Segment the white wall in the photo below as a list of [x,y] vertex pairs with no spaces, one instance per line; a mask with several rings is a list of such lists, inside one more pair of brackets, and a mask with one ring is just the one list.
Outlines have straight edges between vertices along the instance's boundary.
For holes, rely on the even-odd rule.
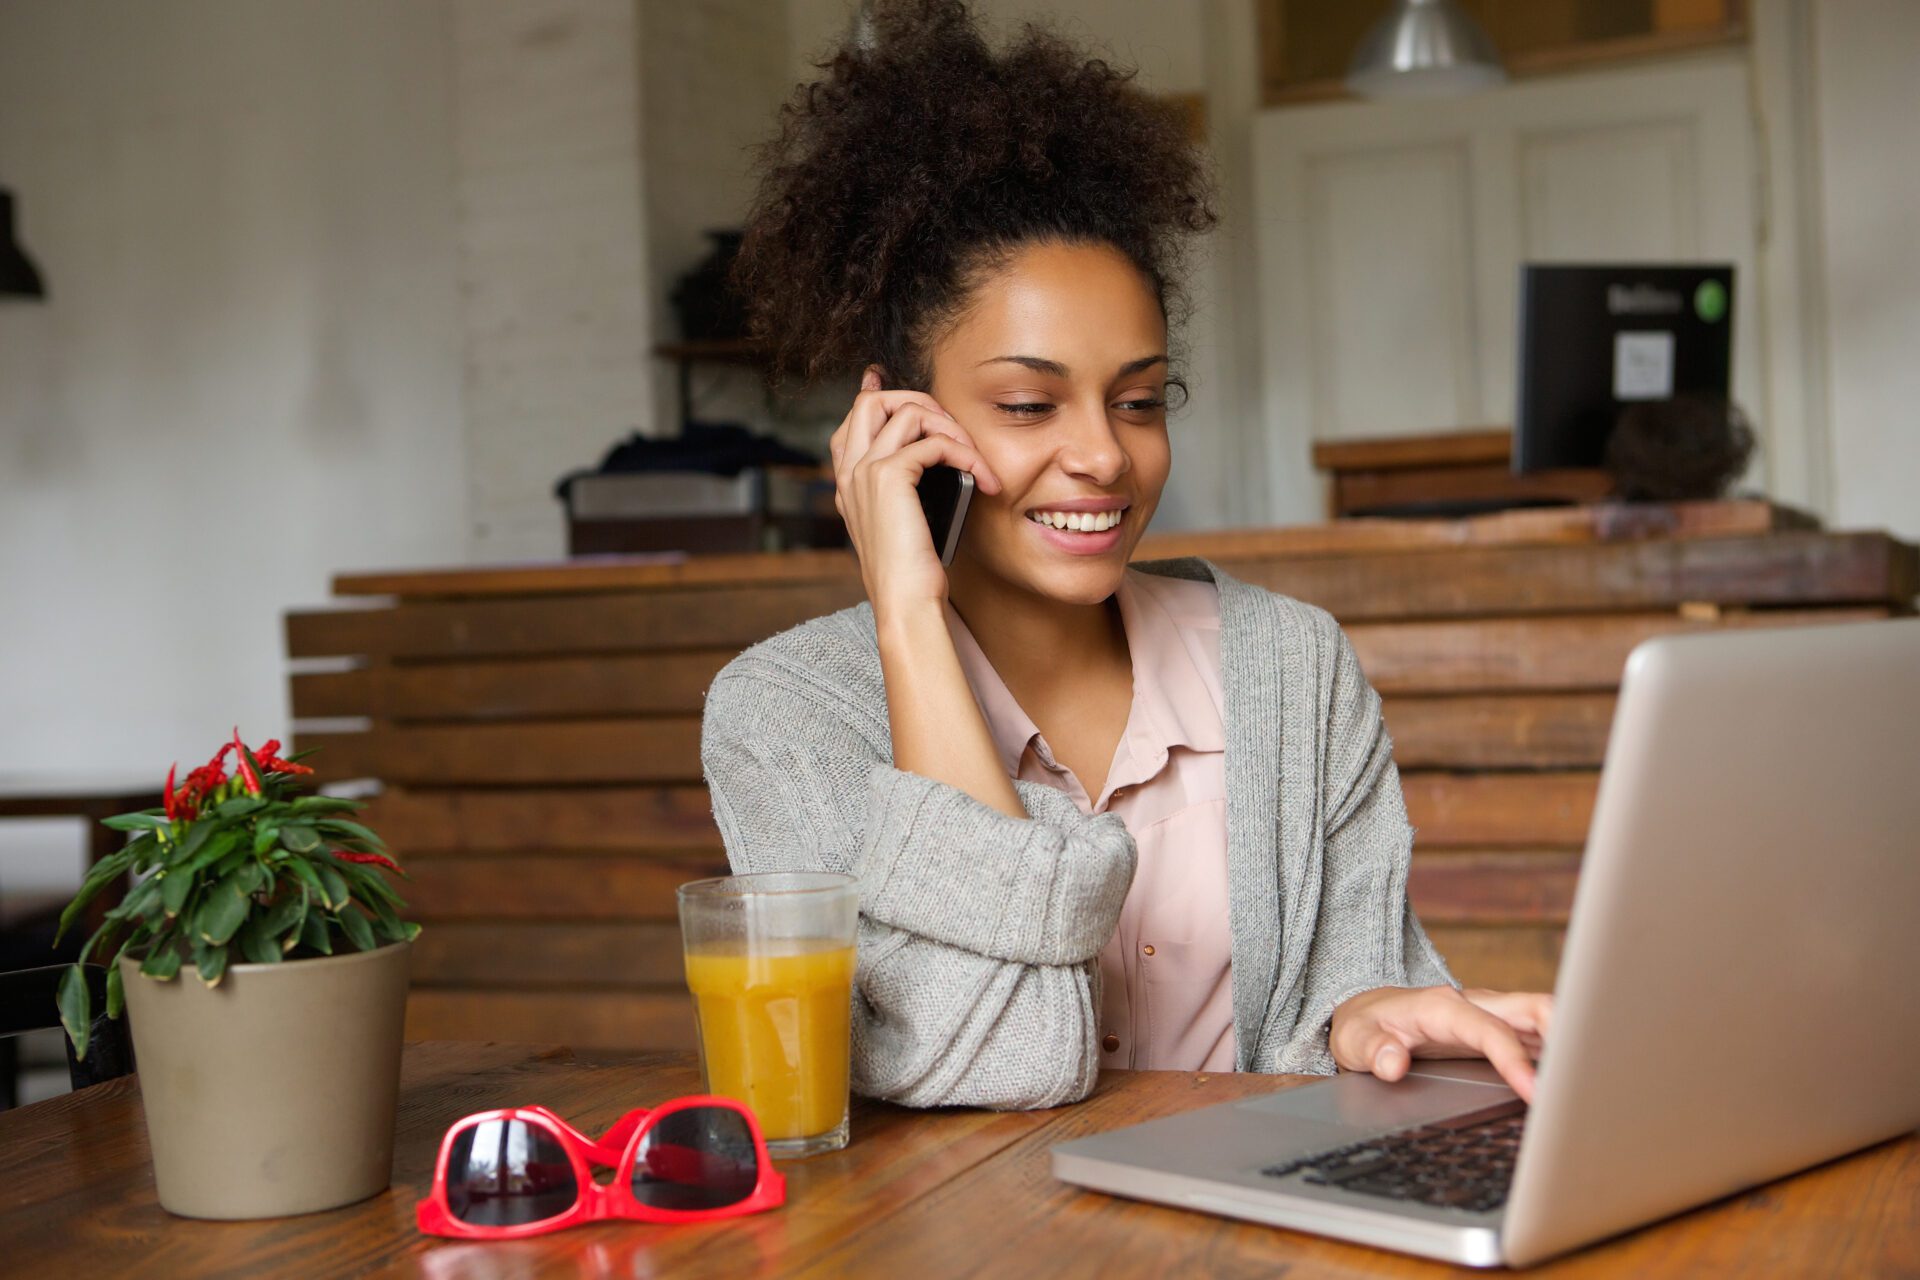
[[[160,779],[169,760],[197,763],[237,723],[255,739],[287,730],[283,610],[327,599],[330,573],[346,567],[458,561],[465,555],[466,473],[448,103],[448,8],[435,0],[171,0],[163,5],[107,0],[0,0],[0,180],[21,198],[21,239],[39,261],[52,295],[46,305],[0,306],[0,773],[82,770]],[[0,826],[0,892],[78,873],[79,830]]]
[[635,427],[652,430],[654,375],[646,242],[639,31],[635,0],[455,0],[451,46],[435,55],[452,60],[452,120],[465,361],[472,557],[486,561],[560,558],[565,550],[563,511],[552,493],[562,472],[595,464],[609,445]]
[[1914,69],[1920,54],[1920,5],[1907,0],[1849,0],[1813,4],[1816,97],[1826,304],[1833,524],[1841,528],[1887,528],[1909,539],[1920,538],[1920,126],[1920,80]]

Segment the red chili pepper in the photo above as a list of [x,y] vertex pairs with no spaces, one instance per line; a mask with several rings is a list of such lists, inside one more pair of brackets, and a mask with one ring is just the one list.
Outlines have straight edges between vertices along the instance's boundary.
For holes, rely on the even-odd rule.
[[163,799],[165,815],[170,822],[177,820],[177,810],[178,806],[175,794],[175,782],[177,767],[177,761],[170,769],[166,781]]
[[390,858],[382,854],[350,851],[341,849],[335,849],[330,851],[335,858],[354,863],[381,865],[396,872],[402,871],[399,865]]
[[238,730],[236,725],[233,745],[241,748],[236,755],[236,766],[250,793],[258,796],[262,790],[260,779],[247,759],[246,752],[240,740]]

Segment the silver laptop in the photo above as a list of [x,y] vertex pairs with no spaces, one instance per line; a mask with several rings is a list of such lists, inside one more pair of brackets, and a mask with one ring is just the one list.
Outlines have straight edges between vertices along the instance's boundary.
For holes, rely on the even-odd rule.
[[1523,1266],[1920,1127],[1920,927],[1920,619],[1661,638],[1640,645],[1628,660],[1559,974],[1555,1016],[1530,1113],[1483,1062],[1422,1062],[1398,1085],[1357,1073],[1054,1146],[1054,1175],[1081,1186],[1473,1265]]

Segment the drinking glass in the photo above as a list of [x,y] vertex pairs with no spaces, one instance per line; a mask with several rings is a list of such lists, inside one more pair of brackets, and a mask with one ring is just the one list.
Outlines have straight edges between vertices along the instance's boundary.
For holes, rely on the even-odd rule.
[[680,886],[677,894],[688,986],[694,997],[705,1092],[735,1099],[753,1108],[773,1157],[797,1157],[843,1148],[848,1140],[851,999],[856,952],[857,882],[853,876],[833,873],[770,873],[701,880]]

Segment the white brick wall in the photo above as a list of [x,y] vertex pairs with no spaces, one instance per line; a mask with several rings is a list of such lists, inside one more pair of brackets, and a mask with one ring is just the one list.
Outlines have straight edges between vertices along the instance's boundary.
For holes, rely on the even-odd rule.
[[641,155],[638,22],[633,0],[457,0],[451,53],[470,488],[469,548],[475,560],[554,558],[564,553],[564,519],[551,487],[562,471],[592,464],[612,441],[634,427],[652,430],[655,406]]

